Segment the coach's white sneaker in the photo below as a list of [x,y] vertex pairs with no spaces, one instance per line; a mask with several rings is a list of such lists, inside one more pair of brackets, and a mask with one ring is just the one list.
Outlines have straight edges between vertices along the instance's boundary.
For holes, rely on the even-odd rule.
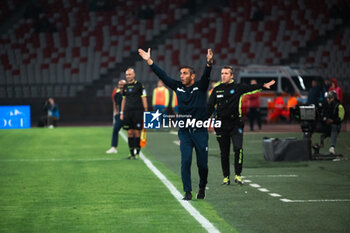
[[329,153],[333,155],[335,154],[335,149],[332,145],[329,149]]
[[107,154],[118,153],[117,149],[114,147],[110,148],[110,149],[106,151]]

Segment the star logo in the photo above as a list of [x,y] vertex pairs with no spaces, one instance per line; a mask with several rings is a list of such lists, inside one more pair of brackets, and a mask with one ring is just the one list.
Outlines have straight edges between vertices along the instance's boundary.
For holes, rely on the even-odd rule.
[[155,111],[157,112],[144,112],[144,128],[154,128],[159,129],[160,127],[160,116],[163,114],[159,112],[159,110]]
[[159,113],[159,111],[158,109],[155,113],[151,113],[152,117],[151,122],[152,122],[157,119],[159,119],[157,118],[163,114]]

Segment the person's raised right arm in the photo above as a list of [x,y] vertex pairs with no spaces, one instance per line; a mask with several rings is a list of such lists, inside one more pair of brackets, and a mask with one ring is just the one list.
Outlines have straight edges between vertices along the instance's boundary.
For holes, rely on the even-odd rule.
[[151,50],[149,47],[147,52],[141,49],[138,50],[140,56],[145,60],[152,70],[164,83],[166,85],[171,88],[171,89],[176,90],[177,86],[177,81],[168,76],[165,71],[164,71],[153,62],[150,52]]

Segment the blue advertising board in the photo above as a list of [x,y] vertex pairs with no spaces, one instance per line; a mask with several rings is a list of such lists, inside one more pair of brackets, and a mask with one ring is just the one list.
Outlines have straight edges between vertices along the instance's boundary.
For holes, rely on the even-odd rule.
[[0,106],[0,129],[15,129],[30,128],[30,106]]

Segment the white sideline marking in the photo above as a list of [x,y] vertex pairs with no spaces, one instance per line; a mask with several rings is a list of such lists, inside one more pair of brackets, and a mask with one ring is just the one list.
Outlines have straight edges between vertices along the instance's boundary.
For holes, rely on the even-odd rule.
[[293,202],[289,199],[283,198],[279,200],[283,201],[281,202]]
[[179,134],[175,131],[170,131],[169,134],[175,135]]
[[[170,181],[162,174],[142,152],[140,152],[140,157],[147,166],[161,181],[169,190],[171,193],[179,202],[186,210],[188,212],[201,224],[203,228],[204,228],[210,233],[220,233],[220,231],[202,215],[201,216],[200,212],[191,205],[190,201],[186,201],[182,200],[183,196]],[[121,133],[122,138],[127,142],[127,139],[124,133]]]
[[0,162],[75,162],[73,161],[81,162],[100,161],[111,161],[122,160],[119,158],[113,158],[106,157],[102,158],[82,158],[78,159],[60,158],[49,158],[45,159],[41,158],[33,159],[0,159]]
[[180,146],[180,141],[178,140],[174,140],[173,143],[179,146]]
[[299,203],[314,202],[349,202],[350,200],[350,199],[324,199],[308,200],[297,200],[283,199],[279,199],[283,202]]
[[258,191],[265,192],[269,192],[269,190],[265,188],[261,188],[257,190],[260,190]]
[[270,196],[275,197],[281,197],[281,195],[276,193],[269,193]]
[[289,175],[254,175],[242,176],[242,178],[246,178],[257,177],[267,177],[271,178],[278,177],[298,177],[298,175],[291,174]]
[[[263,192],[264,192],[273,197],[280,197],[280,199],[279,200],[285,203],[305,203],[310,202],[308,203],[325,202],[350,202],[350,199],[323,199],[305,200],[293,200],[285,198],[282,198],[282,195],[275,193],[270,193],[269,189],[263,188],[258,184],[252,183],[254,184],[249,184],[251,187],[256,188],[260,191]],[[243,180],[246,182],[247,182],[247,180]],[[249,182],[251,182],[250,179]]]
[[249,184],[250,186],[256,188],[260,188],[261,186],[257,184]]

